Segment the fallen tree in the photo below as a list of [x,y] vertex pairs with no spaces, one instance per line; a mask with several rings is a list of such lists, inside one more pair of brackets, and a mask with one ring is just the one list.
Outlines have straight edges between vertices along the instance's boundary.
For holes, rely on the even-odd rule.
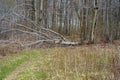
[[45,45],[50,44],[59,45],[63,45],[72,46],[79,45],[79,43],[77,42],[71,42],[68,40],[62,35],[50,29],[39,26],[33,21],[31,19],[27,18],[23,15],[18,13],[17,11],[16,13],[17,5],[11,12],[10,14],[4,14],[3,17],[0,18],[0,44],[1,46],[4,42],[5,43],[4,45],[6,46],[5,44],[16,44],[16,43],[20,44],[21,47],[29,47],[33,46],[36,47],[34,46],[44,43],[48,43]]

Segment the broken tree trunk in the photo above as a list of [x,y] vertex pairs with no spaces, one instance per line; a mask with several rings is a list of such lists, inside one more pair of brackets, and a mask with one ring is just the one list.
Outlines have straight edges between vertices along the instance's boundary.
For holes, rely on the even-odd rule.
[[[42,43],[50,43],[54,44],[63,45],[72,46],[79,45],[79,43],[77,42],[71,42],[68,40],[62,35],[50,29],[48,29],[41,27],[39,29],[39,27],[35,22],[30,19],[26,17],[22,14],[19,14],[19,12],[16,7],[21,7],[21,4],[20,6],[16,6],[11,13],[6,15],[0,19],[0,22],[1,24],[7,22],[5,29],[3,29],[4,27],[4,25],[1,29],[0,36],[0,40],[11,41],[11,40],[13,41],[17,41],[23,44],[22,46],[28,46],[26,47],[31,46],[38,45]],[[10,23],[11,25],[11,26],[9,25]],[[24,3],[23,5],[25,5]]]

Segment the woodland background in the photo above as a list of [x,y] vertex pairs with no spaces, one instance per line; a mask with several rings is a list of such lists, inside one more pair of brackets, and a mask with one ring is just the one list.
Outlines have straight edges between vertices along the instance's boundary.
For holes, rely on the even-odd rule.
[[0,0],[0,80],[120,80],[120,0]]
[[[103,40],[104,41],[110,41],[112,42],[114,40],[120,39],[120,0],[1,0],[0,3],[0,15],[9,14],[14,7],[16,6],[20,6],[18,7],[17,7],[16,12],[17,12],[21,15],[32,20],[39,28],[34,27],[32,26],[28,26],[39,31],[40,30],[38,29],[42,27],[51,29],[61,34],[67,36],[69,36],[73,39],[71,40],[79,41],[84,42],[82,41],[94,42]],[[27,21],[26,24],[24,25],[27,25]],[[18,17],[17,19],[19,20]],[[14,18],[16,18],[15,16]]]

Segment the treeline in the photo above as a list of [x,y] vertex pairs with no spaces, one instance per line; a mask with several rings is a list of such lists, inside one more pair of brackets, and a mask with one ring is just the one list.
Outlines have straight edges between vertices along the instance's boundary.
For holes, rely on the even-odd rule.
[[[55,31],[65,35],[72,36],[79,36],[80,41],[84,41],[86,40],[92,42],[100,40],[104,40],[111,41],[118,39],[120,39],[120,0],[16,0],[16,5],[21,5],[22,7],[18,8],[18,11],[22,13],[20,14],[26,15],[24,16],[31,19],[40,27],[49,28]],[[35,28],[34,26],[33,28]]]

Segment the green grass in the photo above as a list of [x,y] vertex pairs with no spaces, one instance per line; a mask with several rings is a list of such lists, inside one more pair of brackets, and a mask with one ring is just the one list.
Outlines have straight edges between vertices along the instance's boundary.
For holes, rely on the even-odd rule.
[[39,51],[27,51],[29,52],[25,52],[18,54],[10,55],[5,57],[2,59],[0,59],[0,80],[2,80],[13,71],[19,66],[25,62],[26,61],[32,60],[33,59],[41,55],[43,53]]
[[1,60],[0,61],[2,64],[0,67],[1,70],[0,75],[0,79],[2,79],[9,75],[12,71],[14,71],[16,67],[20,66],[22,64],[27,61],[29,61],[32,63],[28,66],[16,76],[14,80],[105,80],[105,78],[114,78],[114,73],[111,68],[112,68],[112,61],[117,52],[115,49],[103,48],[82,47],[81,47],[77,48],[57,48],[41,50],[26,52],[25,53],[8,56],[7,57],[9,58]]

